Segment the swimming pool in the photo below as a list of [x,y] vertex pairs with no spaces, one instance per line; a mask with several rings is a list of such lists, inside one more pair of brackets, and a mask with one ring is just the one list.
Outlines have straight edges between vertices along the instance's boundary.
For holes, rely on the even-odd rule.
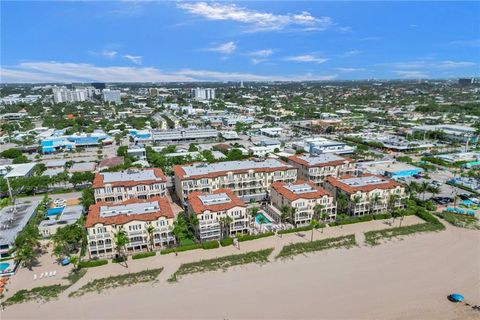
[[3,271],[9,268],[10,264],[8,263],[0,263],[0,271]]
[[56,208],[52,208],[48,209],[46,215],[49,216],[58,215],[62,213],[65,208],[66,207],[54,207]]
[[257,224],[271,224],[271,221],[265,217],[263,213],[259,213],[255,216],[255,220]]

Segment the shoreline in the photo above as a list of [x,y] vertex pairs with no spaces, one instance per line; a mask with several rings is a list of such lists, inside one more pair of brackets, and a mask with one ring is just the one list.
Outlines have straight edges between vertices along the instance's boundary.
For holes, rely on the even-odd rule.
[[400,240],[393,240],[374,247],[361,246],[350,249],[337,249],[311,253],[282,261],[276,261],[260,266],[250,264],[231,268],[225,272],[219,271],[188,275],[177,283],[169,284],[164,281],[173,270],[166,268],[157,282],[113,289],[101,294],[90,293],[79,298],[67,298],[63,293],[58,300],[42,304],[32,302],[8,307],[2,315],[2,319],[64,319],[67,314],[70,319],[116,319],[125,318],[146,319],[159,317],[177,319],[217,319],[250,318],[277,319],[312,318],[387,319],[469,319],[479,314],[463,305],[450,303],[445,297],[453,291],[462,292],[470,303],[480,304],[480,293],[476,285],[480,280],[480,233],[448,226],[446,231],[413,235]]

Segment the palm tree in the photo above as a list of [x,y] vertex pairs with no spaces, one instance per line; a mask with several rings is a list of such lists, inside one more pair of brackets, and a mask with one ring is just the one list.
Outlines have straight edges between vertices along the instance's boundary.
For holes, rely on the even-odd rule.
[[256,216],[257,216],[259,212],[259,208],[257,207],[252,207],[250,210],[250,215],[252,219],[252,222],[253,226],[256,220]]
[[230,225],[233,221],[233,219],[229,216],[225,216],[220,218],[221,236],[222,239],[226,238],[226,234],[227,236],[230,232]]
[[373,215],[373,209],[375,209],[375,208],[380,201],[380,196],[377,194],[376,193],[372,199],[371,198],[370,209],[370,214]]
[[[295,220],[295,216],[297,211],[297,208],[295,207],[290,207],[290,218],[292,222],[296,221]],[[295,225],[296,228],[296,224],[295,223],[292,223]]]
[[329,215],[325,212],[324,211],[321,215],[321,219],[324,225],[322,228],[322,234],[324,229],[324,228],[326,224],[326,222],[329,217]]
[[319,224],[318,220],[314,219],[312,219],[310,223],[311,228],[312,226],[311,233],[311,243],[313,240],[313,235],[314,229],[318,228]]
[[355,195],[353,199],[353,212],[355,212],[358,206],[358,205],[361,201],[361,196],[357,195]]
[[424,202],[425,198],[425,194],[429,189],[430,186],[428,182],[426,181],[424,181],[420,184],[419,191],[422,195],[422,199]]
[[317,220],[320,217],[325,206],[321,204],[316,204],[313,209],[314,211],[314,216]]
[[79,271],[78,270],[79,257],[75,255],[74,255],[70,257],[70,262],[73,266],[73,271],[75,272]]
[[155,228],[151,223],[147,225],[146,230],[150,244],[150,251],[153,251],[154,245],[154,238],[153,234],[155,230]]
[[117,251],[117,255],[124,258],[125,265],[128,269],[127,258],[126,260],[125,250],[125,246],[129,243],[129,239],[126,232],[124,230],[120,230],[114,234],[115,251],[116,250]]
[[407,187],[407,191],[409,194],[411,199],[415,197],[415,195],[419,192],[420,188],[420,186],[417,182],[413,181],[408,184]]
[[388,200],[388,209],[393,211],[395,207],[395,205],[398,199],[399,199],[399,195],[395,194],[390,194]]
[[284,223],[290,216],[290,208],[287,206],[282,206],[280,210],[281,213],[280,218],[282,223]]

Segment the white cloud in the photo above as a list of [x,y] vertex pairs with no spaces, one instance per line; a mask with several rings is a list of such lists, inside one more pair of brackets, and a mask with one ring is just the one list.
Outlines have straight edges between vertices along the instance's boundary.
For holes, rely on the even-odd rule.
[[462,40],[452,41],[448,43],[449,45],[457,47],[480,47],[480,39],[475,39],[471,40]]
[[397,70],[393,72],[398,76],[402,78],[411,79],[420,79],[429,78],[429,74],[427,72],[416,70]]
[[233,21],[242,23],[248,27],[248,31],[252,32],[280,30],[290,27],[300,28],[302,30],[324,30],[333,25],[332,19],[326,16],[320,17],[316,17],[305,11],[298,14],[290,14],[282,15],[252,10],[243,7],[239,7],[234,4],[197,2],[181,3],[177,4],[178,7],[194,15],[200,16],[208,20],[227,21]]
[[273,54],[274,51],[271,49],[264,49],[255,51],[249,53],[249,55],[259,57],[267,57]]
[[316,80],[332,80],[336,78],[337,74],[321,75],[310,74],[296,75],[260,75],[251,73],[233,72],[223,72],[207,70],[202,70],[184,69],[177,71],[166,72],[157,68],[151,67],[121,67],[117,66],[101,67],[90,64],[80,63],[64,63],[52,61],[45,62],[26,62],[13,66],[3,67],[0,71],[0,78],[2,83],[16,83],[69,82],[88,82],[92,81],[111,82],[178,82],[201,81],[289,81]]
[[142,56],[138,56],[130,55],[126,54],[128,55],[124,55],[123,57],[128,60],[135,64],[139,65],[142,64]]
[[102,56],[106,58],[112,59],[116,57],[118,53],[117,51],[111,50],[103,50],[99,52],[95,51],[88,51],[89,54],[96,56]]
[[285,60],[290,61],[308,63],[314,63],[321,64],[329,60],[330,59],[324,58],[319,58],[315,56],[310,54],[305,54],[307,55],[301,55],[286,57]]
[[392,64],[394,68],[399,69],[456,69],[472,67],[478,64],[477,63],[468,61],[459,61],[445,60],[441,61],[431,60],[417,60],[419,61],[398,62]]
[[335,70],[337,70],[341,72],[355,72],[366,71],[366,69],[364,68],[360,68],[344,67],[340,67]]
[[227,42],[214,47],[205,49],[205,51],[209,51],[216,52],[228,55],[234,53],[237,47],[235,42],[231,41],[229,42]]
[[360,50],[355,50],[357,49],[353,50],[347,51],[342,54],[343,57],[348,57],[360,54],[363,52]]

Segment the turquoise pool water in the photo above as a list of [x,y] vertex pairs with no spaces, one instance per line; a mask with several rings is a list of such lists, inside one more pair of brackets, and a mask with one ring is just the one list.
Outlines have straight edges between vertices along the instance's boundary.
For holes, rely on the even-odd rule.
[[7,269],[10,265],[9,263],[0,263],[0,271],[3,271]]
[[261,224],[260,223],[262,220],[262,224],[268,224],[272,222],[264,216],[263,213],[259,213],[255,216],[255,220],[257,224]]

